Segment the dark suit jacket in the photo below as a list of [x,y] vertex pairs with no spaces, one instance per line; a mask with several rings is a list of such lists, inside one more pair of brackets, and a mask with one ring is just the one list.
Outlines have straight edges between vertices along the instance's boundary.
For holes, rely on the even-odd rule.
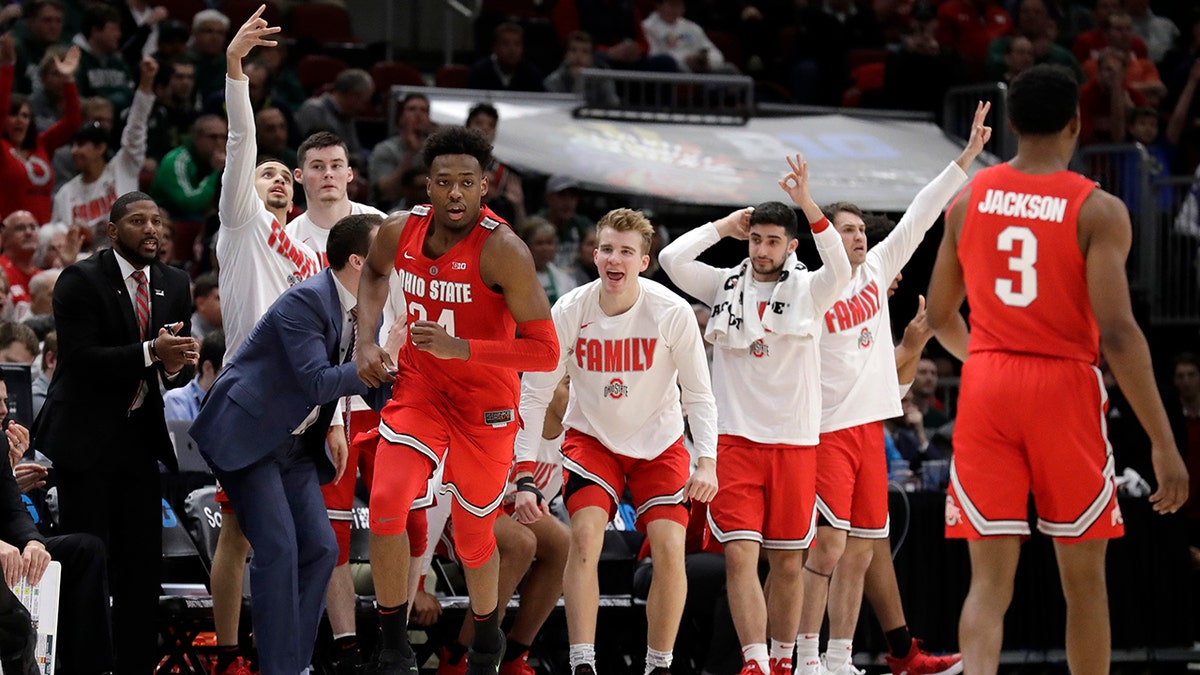
[[305,448],[315,462],[321,484],[331,481],[334,475],[334,467],[324,442],[338,398],[362,394],[377,409],[383,406],[384,391],[368,389],[358,377],[354,363],[341,363],[339,355],[344,317],[332,271],[328,270],[293,287],[280,296],[261,319],[212,386],[189,432],[213,469],[230,473],[244,468],[272,454],[307,417],[314,406],[321,406],[317,419],[303,434]]
[[[120,453],[130,453],[128,448],[109,447],[128,418],[128,410],[141,382],[148,383],[148,392],[142,406],[150,414],[147,431],[153,455],[173,470],[178,466],[164,420],[159,378],[164,371],[160,362],[145,367],[143,347],[138,332],[135,313],[113,250],[107,249],[64,269],[53,291],[53,307],[59,344],[58,363],[41,412],[34,426],[34,446],[53,460],[57,468],[84,472]],[[150,268],[151,315],[149,336],[156,335],[160,326],[183,321],[182,335],[190,335],[191,301],[189,279],[184,271],[155,262]],[[186,372],[172,380],[162,379],[168,388],[187,384]]]
[[15,479],[11,472],[0,469],[0,540],[5,542],[22,550],[30,540],[44,541],[23,501]]

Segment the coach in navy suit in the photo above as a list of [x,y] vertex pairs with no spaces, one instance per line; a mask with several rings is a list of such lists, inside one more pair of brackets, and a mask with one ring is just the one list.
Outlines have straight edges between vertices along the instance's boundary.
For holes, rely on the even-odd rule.
[[338,549],[318,485],[342,477],[346,456],[330,457],[324,440],[339,398],[357,394],[382,407],[382,392],[368,389],[358,377],[351,354],[358,283],[373,231],[382,219],[365,214],[345,217],[330,230],[327,251],[330,268],[288,290],[271,306],[213,384],[190,432],[221,482],[254,552],[250,568],[254,627],[263,675],[296,675],[308,667]]

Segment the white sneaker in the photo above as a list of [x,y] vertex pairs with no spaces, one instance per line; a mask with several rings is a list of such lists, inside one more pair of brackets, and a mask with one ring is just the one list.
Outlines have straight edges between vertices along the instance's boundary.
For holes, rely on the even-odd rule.
[[829,669],[823,661],[820,667],[821,675],[865,675],[865,669],[857,669],[852,662],[846,662],[841,668],[834,670]]
[[795,666],[795,675],[824,675],[825,669],[822,661],[814,661],[807,663],[802,659],[798,659]]

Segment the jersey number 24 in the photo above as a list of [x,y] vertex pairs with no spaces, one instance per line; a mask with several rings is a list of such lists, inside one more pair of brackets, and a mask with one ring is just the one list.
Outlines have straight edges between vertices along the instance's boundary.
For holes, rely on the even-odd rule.
[[[455,320],[454,309],[442,309],[435,322],[443,327],[451,337],[456,337],[455,330]],[[408,307],[410,318],[416,321],[421,321],[428,320],[428,314],[426,308],[418,302],[412,301]]]

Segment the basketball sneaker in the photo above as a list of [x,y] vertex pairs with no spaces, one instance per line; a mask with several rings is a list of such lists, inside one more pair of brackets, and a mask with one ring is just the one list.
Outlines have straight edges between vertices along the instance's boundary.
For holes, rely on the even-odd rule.
[[465,660],[466,664],[465,675],[498,675],[505,650],[505,644],[502,640],[499,651],[492,653],[476,651],[473,647],[469,649]]
[[407,654],[397,649],[379,649],[375,670],[376,675],[418,675],[418,668],[415,655],[410,648]]
[[573,672],[573,675],[596,675],[594,667],[588,664],[581,664],[576,666]]
[[770,659],[770,675],[793,675],[793,660],[790,658],[783,658],[779,659]]
[[963,666],[960,653],[942,656],[935,656],[922,649],[919,642],[913,638],[908,654],[902,658],[897,658],[887,655],[886,660],[891,670],[894,675],[956,675],[962,672]]
[[745,663],[740,671],[739,675],[768,675],[763,672],[757,661],[752,660]]
[[499,670],[499,675],[536,675],[536,671],[528,663],[528,649],[516,658],[500,665]]
[[437,650],[438,665],[436,675],[465,675],[466,669],[466,661],[465,654],[460,654],[457,662],[453,662],[450,652],[445,646],[440,646]]
[[248,662],[242,657],[238,656],[223,670],[217,672],[215,664],[213,672],[214,675],[254,675]]

